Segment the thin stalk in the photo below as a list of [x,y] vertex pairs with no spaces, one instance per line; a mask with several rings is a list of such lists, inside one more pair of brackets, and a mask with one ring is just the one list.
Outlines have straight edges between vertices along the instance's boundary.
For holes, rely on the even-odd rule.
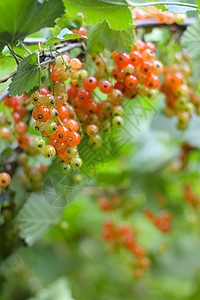
[[30,50],[22,43],[21,42],[21,46],[28,52],[26,53],[32,54]]
[[41,89],[41,64],[40,63],[39,52],[37,57],[38,57],[39,73],[39,92]]
[[53,93],[53,96],[55,96],[54,86],[53,83],[51,75],[50,64],[49,62],[48,69],[48,75],[50,83],[51,89]]
[[12,46],[11,48],[8,44],[7,46],[10,52],[14,58],[17,64],[19,64],[19,60],[18,60],[14,51],[12,48]]

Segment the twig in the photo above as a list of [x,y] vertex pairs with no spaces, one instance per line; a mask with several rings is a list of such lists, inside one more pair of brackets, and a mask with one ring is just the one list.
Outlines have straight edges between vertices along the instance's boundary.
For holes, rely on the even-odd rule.
[[5,90],[5,92],[4,90],[0,96],[0,104],[8,95],[9,94],[7,90]]
[[12,77],[18,72],[16,71],[13,72],[9,74],[4,76],[5,77],[0,78],[0,83],[4,83],[5,82]]

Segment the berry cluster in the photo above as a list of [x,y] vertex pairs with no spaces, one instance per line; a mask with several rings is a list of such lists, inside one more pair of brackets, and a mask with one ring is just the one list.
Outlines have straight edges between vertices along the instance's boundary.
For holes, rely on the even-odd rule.
[[0,130],[0,137],[4,140],[8,141],[9,142],[13,142],[17,134],[17,139],[18,147],[22,149],[23,149],[28,145],[31,143],[26,133],[27,129],[27,125],[23,120],[26,116],[26,102],[30,95],[26,94],[21,95],[23,96],[17,97],[6,97],[4,100],[4,104],[8,107],[10,108],[12,120],[10,119],[2,112],[0,116],[0,125],[2,125],[1,129]]
[[160,216],[156,216],[148,209],[147,208],[144,212],[147,218],[160,230],[164,233],[169,233],[170,229],[171,231],[171,226],[172,216],[169,212],[165,211],[162,212],[158,215]]
[[164,112],[167,117],[171,117],[176,116],[178,120],[177,123],[177,128],[181,130],[186,129],[188,125],[191,118],[191,112],[195,109],[197,114],[199,114],[200,108],[199,96],[195,95],[193,90],[190,86],[190,82],[189,77],[191,74],[191,68],[187,63],[188,57],[184,55],[181,55],[180,64],[174,64],[170,66],[164,68],[164,81],[160,88],[161,92],[165,94],[166,100],[166,108]]
[[184,187],[184,198],[187,202],[191,204],[194,209],[195,209],[199,208],[200,202],[200,196],[196,194],[192,191],[192,187],[188,184],[185,184]]
[[[81,141],[81,137],[80,133],[86,135],[90,146],[94,148],[99,148],[102,144],[102,135],[108,132],[112,126],[119,129],[123,124],[123,118],[124,110],[122,106],[123,98],[133,99],[137,94],[145,96],[150,99],[154,99],[157,95],[157,89],[160,84],[160,80],[158,76],[163,72],[163,67],[161,62],[155,60],[155,45],[151,43],[145,43],[138,39],[137,45],[133,45],[133,50],[130,54],[113,52],[109,61],[105,57],[96,55],[91,58],[96,67],[96,70],[93,76],[88,76],[87,70],[82,68],[82,64],[80,60],[76,58],[72,59],[69,55],[65,54],[57,57],[53,66],[51,76],[53,83],[53,89],[51,92],[43,88],[40,93],[36,92],[31,96],[30,101],[35,107],[32,113],[34,119],[33,128],[42,132],[43,137],[36,139],[34,144],[37,149],[40,149],[42,154],[46,157],[52,157],[56,155],[63,161],[63,171],[70,172],[72,168],[77,169],[82,165],[82,161],[78,156],[78,151],[77,147]],[[68,86],[64,83],[67,79],[70,84]]]
[[136,239],[136,234],[129,225],[125,224],[123,224],[118,227],[110,220],[104,221],[102,235],[105,240],[113,243],[117,248],[125,247],[130,253],[134,255],[135,259],[134,268],[134,273],[136,278],[141,278],[144,274],[145,270],[150,266],[150,261],[148,257],[147,257],[144,249],[139,245],[137,240]]
[[168,11],[164,11],[164,12],[160,9],[155,8],[157,7],[151,6],[147,8],[136,8],[132,10],[132,13],[133,21],[138,20],[144,20],[153,19],[157,21],[158,23],[163,24],[172,24],[176,23],[179,25],[183,24],[188,15],[184,14],[175,14]]
[[79,59],[72,59],[67,55],[56,57],[55,67],[51,75],[54,82],[54,96],[48,89],[42,89],[40,93],[36,92],[31,95],[30,101],[35,107],[32,112],[32,116],[35,121],[32,125],[35,130],[42,132],[43,137],[39,137],[35,139],[34,144],[37,149],[41,150],[42,155],[47,158],[53,157],[57,154],[59,158],[63,161],[62,166],[64,172],[69,173],[72,169],[77,169],[81,167],[82,163],[81,159],[78,156],[78,151],[76,146],[80,144],[81,138],[79,132],[79,123],[74,118],[73,108],[67,103],[68,97],[66,90],[66,85],[62,82],[69,78],[73,78],[77,76],[77,72],[81,70],[82,64]]
[[109,197],[108,197],[104,195],[99,196],[98,199],[98,203],[100,208],[104,211],[110,211],[114,209],[119,208],[121,204],[121,197],[118,193],[114,193],[116,194],[113,194]]

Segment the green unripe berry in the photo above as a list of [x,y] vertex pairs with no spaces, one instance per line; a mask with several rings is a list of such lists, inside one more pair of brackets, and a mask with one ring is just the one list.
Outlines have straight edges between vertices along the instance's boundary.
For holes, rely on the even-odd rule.
[[114,106],[112,109],[112,115],[113,117],[117,116],[121,116],[121,118],[124,114],[124,108],[123,110],[122,106]]
[[40,122],[37,121],[33,122],[32,126],[34,130],[39,131],[43,131],[45,126],[45,123],[44,122]]
[[69,147],[66,152],[67,156],[71,158],[73,158],[73,157],[77,156],[78,152],[77,148],[75,147]]
[[51,111],[51,115],[49,119],[49,121],[52,120],[50,121],[55,121],[58,117],[59,113],[58,112],[55,108],[52,108]]
[[82,160],[79,158],[72,158],[71,163],[71,165],[73,169],[79,169],[82,165]]
[[66,173],[70,173],[72,170],[72,168],[70,164],[68,163],[63,163],[62,166],[63,172]]
[[75,174],[73,177],[73,181],[76,183],[80,183],[82,180],[82,176],[79,174]]
[[42,151],[42,155],[46,158],[50,158],[54,156],[55,156],[56,152],[55,148],[51,145],[47,145],[43,147]]
[[117,116],[115,116],[112,120],[112,125],[117,128],[121,128],[124,124],[124,122],[122,118],[123,117]]
[[90,136],[89,139],[89,145],[96,149],[100,148],[102,144],[102,140],[100,135],[98,134],[94,135],[96,136]]
[[44,128],[45,132],[50,135],[55,133],[57,129],[57,124],[56,123],[51,121],[47,121]]
[[84,80],[88,77],[88,73],[87,70],[83,69],[78,72],[79,79]]
[[46,144],[44,139],[43,138],[39,138],[39,137],[35,139],[34,144],[35,148],[38,149],[42,149],[45,145]]

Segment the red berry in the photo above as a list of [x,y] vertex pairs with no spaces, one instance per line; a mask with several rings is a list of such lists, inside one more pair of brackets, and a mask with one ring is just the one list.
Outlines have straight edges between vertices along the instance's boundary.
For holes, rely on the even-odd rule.
[[129,60],[130,58],[128,54],[127,53],[123,53],[123,55],[120,51],[120,53],[116,54],[115,59],[114,57],[115,63],[119,68],[123,68],[127,66],[129,64]]
[[130,55],[130,61],[129,63],[135,67],[136,67],[142,64],[143,60],[141,53],[138,51],[133,51]]
[[130,75],[126,76],[126,77],[124,82],[126,87],[130,89],[132,89],[136,88],[136,87],[138,83],[138,79],[133,75]]
[[87,91],[93,91],[98,85],[98,80],[94,77],[89,77],[87,78],[86,78],[84,82],[84,86]]
[[72,119],[68,119],[65,124],[71,131],[78,131],[79,129],[79,124],[76,120]]
[[50,110],[47,106],[41,105],[39,105],[33,109],[32,115],[35,120],[41,122],[45,122],[50,118],[51,112],[50,114]]
[[159,86],[160,82],[160,81],[159,77],[153,74],[152,74],[148,76],[147,76],[145,80],[145,86],[150,89],[155,89]]
[[84,103],[85,103],[89,102],[91,98],[91,94],[90,92],[83,89],[81,90],[79,90],[77,94],[77,97],[79,100],[80,101]]
[[66,141],[69,135],[70,131],[66,126],[60,125],[57,128],[57,130],[55,134],[54,133],[54,138],[58,140],[60,142]]
[[100,82],[99,87],[99,88],[102,93],[109,94],[112,90],[113,87],[112,86],[111,82],[107,80],[104,80]]
[[113,69],[111,73],[111,76],[118,82],[119,82],[124,79],[125,75],[125,71],[122,69],[116,67],[116,68]]
[[81,139],[81,138],[78,132],[72,131],[68,136],[67,140],[66,140],[68,144],[69,145],[73,147],[78,145],[80,143]]
[[152,73],[154,69],[154,67],[152,63],[148,61],[144,61],[141,66],[140,69],[141,73],[145,75],[148,75]]

